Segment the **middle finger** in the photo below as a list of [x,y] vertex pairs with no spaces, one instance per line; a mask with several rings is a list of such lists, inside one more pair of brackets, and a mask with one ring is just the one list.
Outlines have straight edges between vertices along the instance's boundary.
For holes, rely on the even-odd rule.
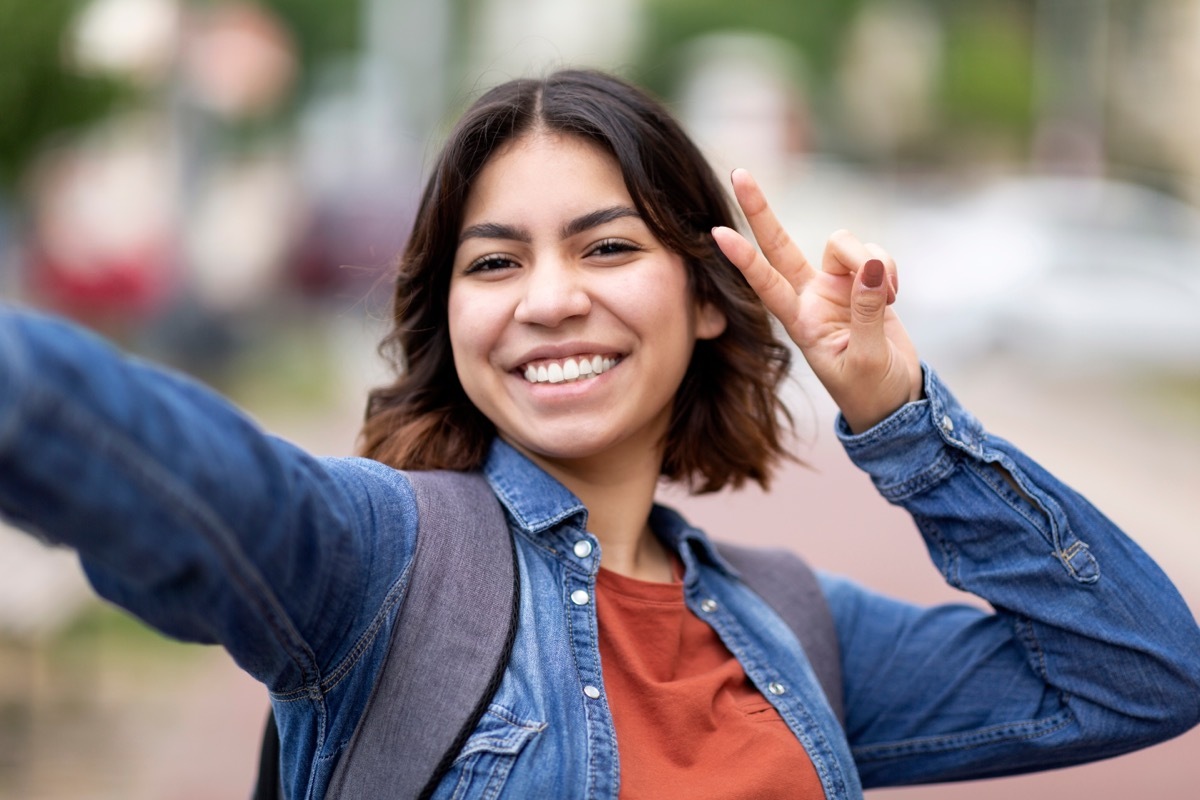
[[806,283],[815,271],[799,248],[791,238],[771,209],[759,185],[747,170],[738,168],[731,173],[731,180],[736,198],[765,257],[797,292]]

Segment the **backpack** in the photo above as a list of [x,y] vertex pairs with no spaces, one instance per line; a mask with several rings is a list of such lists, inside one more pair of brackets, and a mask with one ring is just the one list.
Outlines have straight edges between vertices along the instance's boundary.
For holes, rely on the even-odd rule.
[[[515,636],[520,600],[516,553],[503,509],[482,474],[446,471],[406,472],[414,490],[419,523],[410,584],[398,615],[386,657],[363,714],[333,773],[327,795],[332,800],[352,798],[428,798],[441,781],[486,709],[506,669]],[[788,551],[758,549],[718,543],[716,548],[754,591],[778,613],[800,641],[837,718],[844,723],[839,648],[833,618],[813,572],[803,560]],[[280,741],[272,712],[264,731],[254,800],[282,800]],[[454,672],[443,667],[450,663],[463,666]]]

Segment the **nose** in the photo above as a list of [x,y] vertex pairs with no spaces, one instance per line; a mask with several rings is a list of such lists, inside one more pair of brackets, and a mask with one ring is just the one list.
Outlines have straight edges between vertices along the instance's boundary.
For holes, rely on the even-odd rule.
[[584,276],[575,267],[560,260],[539,261],[527,269],[523,284],[524,292],[516,308],[514,316],[517,322],[553,327],[571,318],[587,315],[591,308],[591,299],[584,283]]

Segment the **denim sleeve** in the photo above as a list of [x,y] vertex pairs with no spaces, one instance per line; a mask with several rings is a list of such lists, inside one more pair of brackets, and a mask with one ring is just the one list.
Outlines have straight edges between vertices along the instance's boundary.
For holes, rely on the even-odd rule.
[[372,619],[406,565],[415,537],[415,510],[410,487],[401,473],[364,459],[317,459],[282,440],[266,435],[226,401],[193,381],[120,355],[95,336],[53,319],[0,307],[0,514],[47,540],[77,548],[97,592],[169,635],[188,641],[223,644],[241,666],[276,692],[310,691],[362,646]]
[[[871,593],[845,580],[826,578],[825,588],[838,625],[845,677],[847,733],[865,786],[897,785],[1013,774],[1113,756],[1177,735],[1200,722],[1200,630],[1179,593],[1155,563],[1100,512],[1009,443],[990,434],[956,402],[931,369],[925,367],[925,400],[908,404],[870,430],[854,436],[839,418],[838,434],[852,460],[869,474],[882,496],[910,512],[939,571],[951,585],[988,601],[993,613],[966,604],[920,608]],[[1004,472],[1021,488],[1016,492]]]

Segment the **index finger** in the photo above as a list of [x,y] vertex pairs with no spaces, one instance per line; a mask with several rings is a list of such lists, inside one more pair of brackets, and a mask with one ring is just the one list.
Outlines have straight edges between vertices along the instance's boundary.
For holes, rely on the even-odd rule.
[[730,178],[736,198],[765,257],[778,272],[788,281],[795,290],[799,290],[809,279],[815,270],[776,217],[757,182],[747,170],[740,168],[733,170]]

